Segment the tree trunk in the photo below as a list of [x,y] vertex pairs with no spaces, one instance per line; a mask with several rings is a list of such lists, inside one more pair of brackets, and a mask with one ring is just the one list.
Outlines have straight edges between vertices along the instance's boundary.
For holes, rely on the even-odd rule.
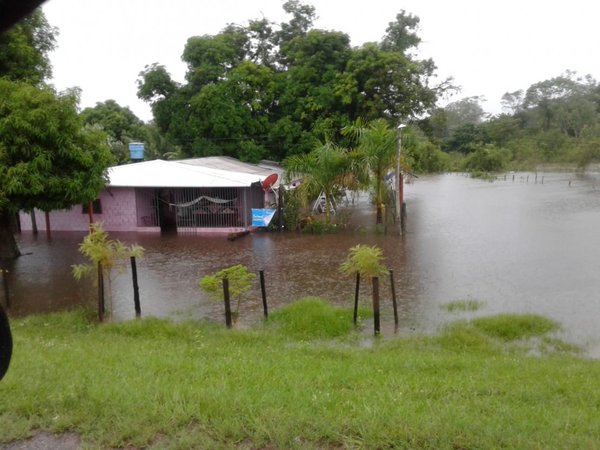
[[382,202],[377,202],[376,211],[376,225],[379,225],[383,223],[383,217],[384,207],[384,203]]
[[0,259],[14,259],[21,255],[14,236],[13,222],[11,213],[4,211],[0,211]]

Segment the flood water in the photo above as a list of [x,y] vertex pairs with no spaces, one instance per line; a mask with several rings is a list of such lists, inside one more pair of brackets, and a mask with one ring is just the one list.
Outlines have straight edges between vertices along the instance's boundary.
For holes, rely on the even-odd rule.
[[[135,242],[146,248],[146,256],[137,263],[143,314],[177,319],[200,318],[222,321],[223,305],[208,299],[198,286],[199,277],[234,264],[243,264],[253,271],[264,270],[270,309],[307,295],[324,297],[340,305],[352,305],[355,280],[343,276],[338,269],[350,247],[359,244],[379,245],[384,251],[387,266],[394,271],[402,333],[434,331],[440,325],[459,318],[507,312],[542,314],[563,324],[563,338],[587,346],[591,355],[600,356],[600,174],[538,173],[517,173],[489,182],[454,174],[422,177],[405,187],[408,215],[407,230],[403,237],[396,233],[378,234],[358,230],[322,235],[270,232],[260,232],[232,241],[219,237],[111,233],[111,237],[130,243]],[[55,232],[50,242],[42,232],[37,238],[25,233],[18,237],[23,256],[9,267],[11,314],[15,316],[61,309],[80,304],[94,305],[96,292],[90,281],[75,283],[70,271],[70,265],[85,262],[76,249],[84,234]],[[134,317],[133,299],[130,272],[113,275],[113,309],[115,318],[125,320]],[[250,323],[263,315],[258,281],[250,297],[240,308],[241,322]],[[352,209],[351,223],[372,225],[376,217],[365,193]],[[483,302],[482,308],[474,313],[451,313],[441,307],[446,302],[471,299]],[[389,279],[382,281],[382,320],[389,325],[393,319]],[[369,285],[363,281],[360,295],[365,305],[370,297]]]

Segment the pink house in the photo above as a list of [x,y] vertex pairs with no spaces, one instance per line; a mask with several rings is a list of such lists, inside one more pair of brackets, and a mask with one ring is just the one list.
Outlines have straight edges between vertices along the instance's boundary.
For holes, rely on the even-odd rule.
[[[93,204],[93,220],[102,223],[106,231],[123,231],[156,232],[171,230],[204,233],[244,231],[250,227],[252,219],[251,209],[268,207],[276,200],[274,192],[278,184],[271,185],[271,180],[280,178],[281,173],[277,168],[244,163],[229,157],[210,157],[186,160],[172,161],[157,160],[112,167],[108,169],[108,184]],[[69,209],[51,211],[48,216],[51,229],[57,231],[87,231],[90,223],[88,205],[77,205]],[[20,212],[21,231],[32,230],[31,213]],[[34,210],[38,230],[45,230],[47,225],[44,211]]]

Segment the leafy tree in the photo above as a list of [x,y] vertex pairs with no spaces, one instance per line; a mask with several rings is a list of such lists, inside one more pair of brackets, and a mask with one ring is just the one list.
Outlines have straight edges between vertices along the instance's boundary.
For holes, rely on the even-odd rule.
[[233,314],[235,320],[237,320],[241,298],[252,288],[252,280],[257,276],[253,273],[249,272],[246,266],[239,264],[220,270],[213,274],[202,277],[199,281],[199,285],[202,290],[209,294],[210,298],[217,301],[222,299],[223,291],[223,279],[227,278],[229,285],[229,292],[231,297],[236,300],[236,308]]
[[114,100],[108,100],[104,102],[98,102],[95,107],[89,107],[84,109],[81,113],[81,117],[85,125],[98,126],[109,135],[109,145],[118,163],[126,163],[130,158],[128,144],[134,141],[140,141],[147,142],[148,138],[148,131],[144,123],[127,107],[122,107]]
[[381,276],[387,273],[387,270],[383,262],[384,260],[383,253],[381,249],[375,245],[371,246],[363,245],[360,244],[350,248],[346,259],[340,266],[340,271],[345,274],[349,275],[353,275],[358,272],[361,275],[369,278]]
[[[589,76],[582,79],[576,77],[575,72],[568,72],[563,75],[536,83],[529,87],[525,94],[523,105],[530,119],[530,125],[543,131],[548,131],[553,127],[561,127],[563,132],[578,134],[585,125],[597,119],[591,112],[590,106],[594,109],[592,103],[599,101],[595,93],[596,82]],[[570,124],[575,128],[563,125]]]
[[390,25],[382,43],[371,43],[359,48],[352,48],[347,33],[312,29],[315,13],[314,7],[292,0],[283,4],[284,9],[290,16],[289,21],[276,25],[265,19],[250,21],[247,26],[229,25],[218,34],[191,37],[184,48],[183,59],[187,64],[186,83],[181,85],[174,82],[164,67],[157,64],[145,67],[138,81],[138,96],[151,103],[156,125],[185,156],[224,154],[250,160],[267,157],[279,161],[290,155],[309,153],[319,141],[333,141],[345,147],[347,140],[339,131],[361,116],[368,120],[384,117],[394,123],[423,113],[434,105],[438,94],[448,87],[445,83],[431,88],[429,81],[436,70],[432,60],[421,61],[407,53],[419,44],[416,32],[419,19],[402,11]]
[[448,138],[443,147],[446,152],[457,152],[467,154],[477,149],[480,145],[489,142],[484,128],[478,125],[468,123],[457,127],[449,138]]
[[507,153],[502,150],[497,148],[491,144],[486,144],[488,145],[481,146],[475,150],[465,159],[464,168],[470,172],[483,172],[488,173],[501,171],[506,167]]
[[139,257],[143,256],[144,248],[136,244],[128,246],[118,240],[112,240],[99,222],[91,225],[90,232],[85,236],[82,242],[79,246],[79,250],[81,254],[88,258],[89,264],[72,265],[72,270],[74,278],[79,280],[86,276],[98,273],[96,272],[99,263],[103,273],[103,277],[108,280],[109,306],[108,310],[112,314],[112,274],[114,269],[123,269],[131,256]]
[[488,137],[491,142],[500,147],[506,147],[510,141],[514,141],[520,138],[522,134],[522,122],[516,117],[504,114],[499,116],[491,118],[490,120],[482,124],[481,127],[483,130],[483,135]]
[[508,114],[514,115],[523,110],[524,93],[523,90],[517,90],[517,91],[505,93],[502,97],[501,102],[503,110]]
[[112,161],[110,151],[106,145],[106,135],[96,130],[84,129],[77,113],[77,97],[72,91],[58,96],[50,87],[37,88],[27,84],[0,79],[0,258],[13,258],[19,255],[11,226],[13,215],[20,209],[28,210],[39,208],[46,211],[69,207],[75,204],[92,201],[105,184],[105,171]]
[[314,198],[322,192],[325,196],[325,205],[326,223],[330,224],[331,211],[330,206],[336,194],[351,183],[350,160],[346,151],[330,143],[320,145],[308,154],[292,155],[284,160],[284,166],[289,177],[301,176],[305,177],[299,189],[305,194],[305,198]]
[[0,77],[8,78],[14,81],[22,81],[37,85],[51,76],[51,66],[48,54],[55,48],[55,40],[58,33],[56,28],[49,25],[41,9],[38,9],[5,32],[0,34]]
[[383,224],[383,214],[389,188],[384,178],[396,165],[397,157],[397,135],[395,130],[390,128],[387,122],[381,118],[365,124],[360,119],[344,130],[345,134],[353,137],[356,143],[358,153],[356,169],[363,173],[359,178],[368,179],[371,185],[377,210],[376,225]]
[[289,0],[283,4],[284,11],[292,16],[289,22],[280,24],[280,30],[275,35],[275,44],[281,48],[281,57],[284,61],[286,57],[286,47],[290,42],[296,38],[304,36],[311,27],[316,17],[315,10],[313,6],[300,3],[300,0]]
[[485,112],[480,103],[482,101],[482,97],[478,96],[471,96],[448,104],[444,109],[447,116],[447,126],[450,134],[457,128],[468,124],[477,125],[481,123],[485,117]]
[[405,10],[402,10],[397,14],[395,22],[390,22],[386,30],[386,34],[383,39],[381,45],[382,49],[386,51],[394,51],[404,53],[410,49],[418,47],[422,39],[417,34],[420,21],[418,17],[411,14],[407,14]]
[[444,152],[424,135],[420,133],[415,129],[411,127],[403,132],[402,146],[403,164],[406,170],[415,173],[439,173],[450,169],[450,160],[448,154]]

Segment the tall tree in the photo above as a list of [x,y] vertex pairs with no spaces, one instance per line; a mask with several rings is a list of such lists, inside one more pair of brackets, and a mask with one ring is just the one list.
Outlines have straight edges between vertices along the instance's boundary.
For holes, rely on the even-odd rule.
[[14,214],[21,209],[28,210],[39,208],[46,211],[69,207],[75,204],[92,201],[105,184],[105,171],[112,161],[111,152],[106,145],[106,135],[102,132],[84,129],[77,113],[77,98],[74,92],[58,95],[48,87],[39,88],[23,83],[0,79],[0,258],[16,258],[19,254],[11,227]]
[[109,139],[108,143],[118,164],[127,162],[130,158],[128,150],[128,143],[135,141],[142,141],[144,142],[148,140],[148,131],[143,121],[138,118],[128,107],[122,107],[114,100],[108,100],[104,102],[99,102],[93,107],[85,108],[81,113],[81,117],[85,125],[98,126],[109,135]]
[[291,18],[278,26],[265,19],[252,21],[246,26],[230,25],[217,34],[191,37],[184,48],[183,59],[187,64],[186,82],[181,86],[173,81],[163,66],[155,64],[140,74],[138,96],[151,103],[156,124],[187,155],[225,154],[246,159],[265,157],[280,160],[290,155],[310,152],[318,141],[331,140],[344,146],[344,139],[339,130],[361,116],[369,120],[381,117],[396,123],[421,114],[433,107],[439,93],[448,87],[445,82],[438,86],[429,85],[436,68],[431,60],[420,61],[410,53],[420,41],[417,35],[418,19],[402,11],[390,25],[382,43],[365,44],[362,48],[351,48],[349,36],[342,32],[313,29],[315,9],[296,0],[290,0],[282,5]]
[[406,12],[405,10],[401,10],[397,15],[395,21],[389,23],[386,33],[381,44],[383,50],[388,51],[395,51],[405,54],[408,50],[416,48],[420,44],[421,40],[417,33],[419,28],[420,19],[418,17]]
[[51,66],[48,54],[55,48],[55,41],[58,33],[57,29],[49,25],[41,9],[38,9],[4,33],[0,34],[0,77],[8,78],[12,80],[24,81],[38,85],[51,76]]

